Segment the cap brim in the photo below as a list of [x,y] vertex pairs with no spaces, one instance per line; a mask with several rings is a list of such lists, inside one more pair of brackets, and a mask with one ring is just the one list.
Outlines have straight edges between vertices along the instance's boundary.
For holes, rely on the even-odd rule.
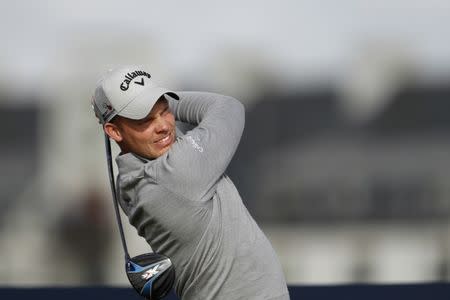
[[178,100],[179,100],[179,96],[174,92],[164,88],[160,87],[152,87],[142,92],[120,111],[116,114],[123,117],[131,119],[138,120],[145,118],[150,112],[154,105],[159,99],[162,96],[166,94]]

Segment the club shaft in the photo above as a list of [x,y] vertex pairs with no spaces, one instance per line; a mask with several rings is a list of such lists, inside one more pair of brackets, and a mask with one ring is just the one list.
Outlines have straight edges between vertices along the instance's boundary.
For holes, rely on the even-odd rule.
[[105,132],[105,144],[109,177],[110,181],[110,185],[112,193],[113,202],[118,226],[126,261],[130,259],[130,255],[129,255],[127,247],[121,219],[118,202],[117,194],[114,177],[113,166],[112,162],[111,145],[108,135]]

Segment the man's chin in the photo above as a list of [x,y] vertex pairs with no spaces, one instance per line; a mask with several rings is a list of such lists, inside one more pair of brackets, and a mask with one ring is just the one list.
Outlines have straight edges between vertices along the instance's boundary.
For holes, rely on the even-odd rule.
[[173,139],[169,144],[163,147],[158,151],[156,155],[158,156],[156,157],[159,157],[163,155],[167,152],[169,151],[173,144],[173,142],[174,144]]

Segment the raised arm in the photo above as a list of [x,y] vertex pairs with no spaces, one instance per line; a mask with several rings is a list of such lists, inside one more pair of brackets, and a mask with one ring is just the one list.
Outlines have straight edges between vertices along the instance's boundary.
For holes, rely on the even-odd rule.
[[158,181],[172,189],[191,199],[200,199],[206,195],[217,180],[223,175],[237,148],[244,128],[245,111],[242,104],[234,98],[217,94],[198,92],[181,92],[179,101],[169,100],[169,104],[175,115],[176,120],[192,124],[195,128],[177,139],[165,159],[161,161],[160,172],[158,176]]

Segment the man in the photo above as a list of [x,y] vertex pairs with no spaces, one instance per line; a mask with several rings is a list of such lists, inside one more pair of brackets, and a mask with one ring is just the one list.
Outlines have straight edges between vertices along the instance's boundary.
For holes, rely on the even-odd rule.
[[[154,251],[169,257],[174,264],[176,273],[175,288],[177,295],[182,299],[228,299],[289,299],[286,283],[278,259],[268,240],[247,211],[233,183],[224,173],[236,150],[244,127],[244,106],[233,98],[211,93],[199,92],[173,92],[155,85],[150,74],[139,67],[126,66],[108,72],[98,84],[93,99],[93,106],[105,132],[119,145],[121,152],[116,159],[119,172],[118,178],[119,200],[121,206],[140,236],[144,237]],[[176,121],[192,124],[193,129],[183,134],[176,126]]]

